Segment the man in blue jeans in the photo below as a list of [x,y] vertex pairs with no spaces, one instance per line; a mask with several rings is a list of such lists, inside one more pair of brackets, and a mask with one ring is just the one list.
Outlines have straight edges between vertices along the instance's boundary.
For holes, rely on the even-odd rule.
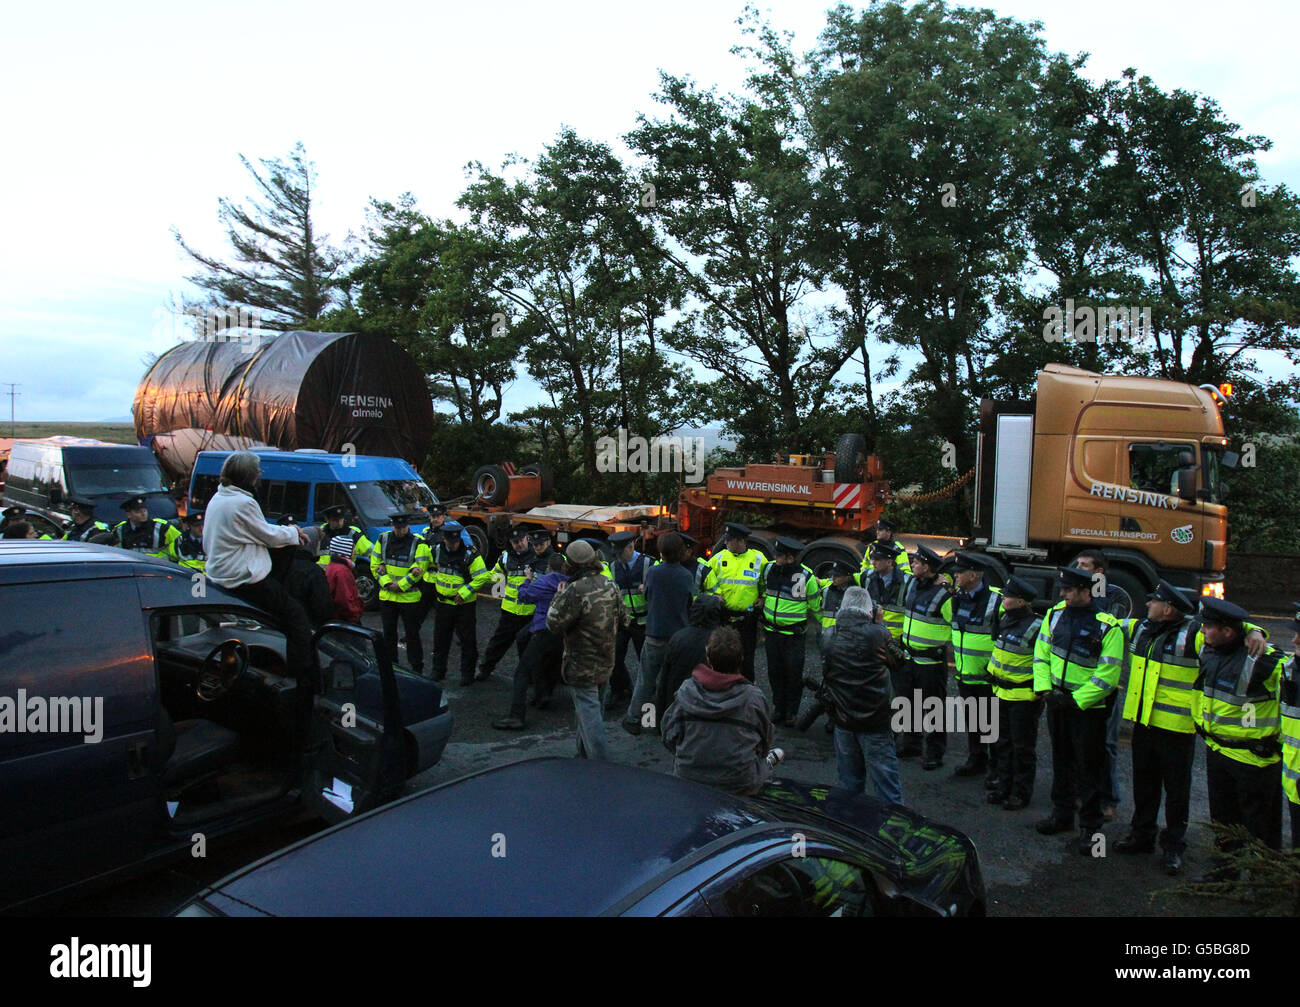
[[623,728],[633,735],[640,735],[643,729],[656,729],[664,714],[664,708],[652,709],[658,691],[658,683],[669,642],[673,635],[690,624],[689,611],[696,589],[694,575],[682,565],[685,549],[681,536],[674,532],[668,532],[659,541],[661,562],[650,568],[645,579],[646,618],[645,639],[641,654],[641,666],[630,703],[622,721]]
[[833,724],[839,786],[856,793],[864,793],[869,776],[876,794],[882,801],[899,804],[903,801],[898,759],[891,727],[892,691],[889,664],[890,630],[874,622],[874,607],[868,590],[854,586],[845,590],[834,627],[822,637],[823,675],[821,682],[807,675],[804,682],[814,691],[815,702],[800,718],[796,726],[804,730],[825,710]]

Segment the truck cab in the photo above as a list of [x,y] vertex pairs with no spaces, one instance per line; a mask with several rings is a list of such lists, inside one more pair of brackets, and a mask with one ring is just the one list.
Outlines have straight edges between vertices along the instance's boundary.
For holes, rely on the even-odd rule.
[[1108,578],[1133,611],[1159,578],[1167,579],[1195,599],[1205,595],[1222,596],[1226,556],[1227,510],[1222,501],[1221,471],[1230,459],[1216,395],[1205,388],[1160,379],[1098,374],[1054,363],[1040,373],[1034,401],[1001,403],[983,399],[977,461],[974,543],[1001,557],[1010,571],[1038,582],[1043,597],[1051,597],[1054,566],[1068,562],[1085,548],[1100,548],[1110,563]]

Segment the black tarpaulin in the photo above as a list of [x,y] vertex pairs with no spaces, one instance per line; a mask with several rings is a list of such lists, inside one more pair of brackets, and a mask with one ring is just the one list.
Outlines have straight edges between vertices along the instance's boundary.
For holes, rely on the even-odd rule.
[[185,342],[164,353],[148,371],[137,389],[133,409],[137,438],[152,443],[162,463],[173,476],[188,475],[198,449],[264,445],[283,449],[316,448],[337,453],[350,443],[357,454],[403,457],[417,467],[423,463],[432,434],[433,408],[423,377],[411,356],[391,340],[377,335],[296,331],[277,333],[246,330],[229,332],[229,339]]

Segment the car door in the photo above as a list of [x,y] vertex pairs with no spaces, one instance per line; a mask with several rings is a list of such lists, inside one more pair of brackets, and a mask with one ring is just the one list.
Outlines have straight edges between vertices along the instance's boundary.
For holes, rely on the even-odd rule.
[[310,760],[303,792],[305,805],[331,823],[349,819],[375,807],[392,794],[395,782],[404,779],[405,754],[400,703],[393,669],[379,631],[349,624],[329,623],[314,634],[313,642],[322,676],[321,690],[314,698],[309,751]]

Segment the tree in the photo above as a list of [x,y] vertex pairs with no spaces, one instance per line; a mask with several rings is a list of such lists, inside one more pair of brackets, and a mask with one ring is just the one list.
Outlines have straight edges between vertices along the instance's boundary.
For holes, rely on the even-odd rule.
[[287,161],[262,158],[260,170],[241,154],[239,159],[253,178],[257,195],[248,200],[248,209],[225,197],[220,198],[218,215],[225,227],[234,255],[230,262],[205,255],[191,247],[175,228],[172,233],[183,250],[204,270],[186,279],[207,292],[206,305],[222,310],[240,307],[252,310],[260,325],[289,330],[315,321],[330,307],[334,276],[347,257],[329,246],[327,236],[316,233],[312,201],[316,178],[315,165],[307,159],[302,142],[296,143]]

